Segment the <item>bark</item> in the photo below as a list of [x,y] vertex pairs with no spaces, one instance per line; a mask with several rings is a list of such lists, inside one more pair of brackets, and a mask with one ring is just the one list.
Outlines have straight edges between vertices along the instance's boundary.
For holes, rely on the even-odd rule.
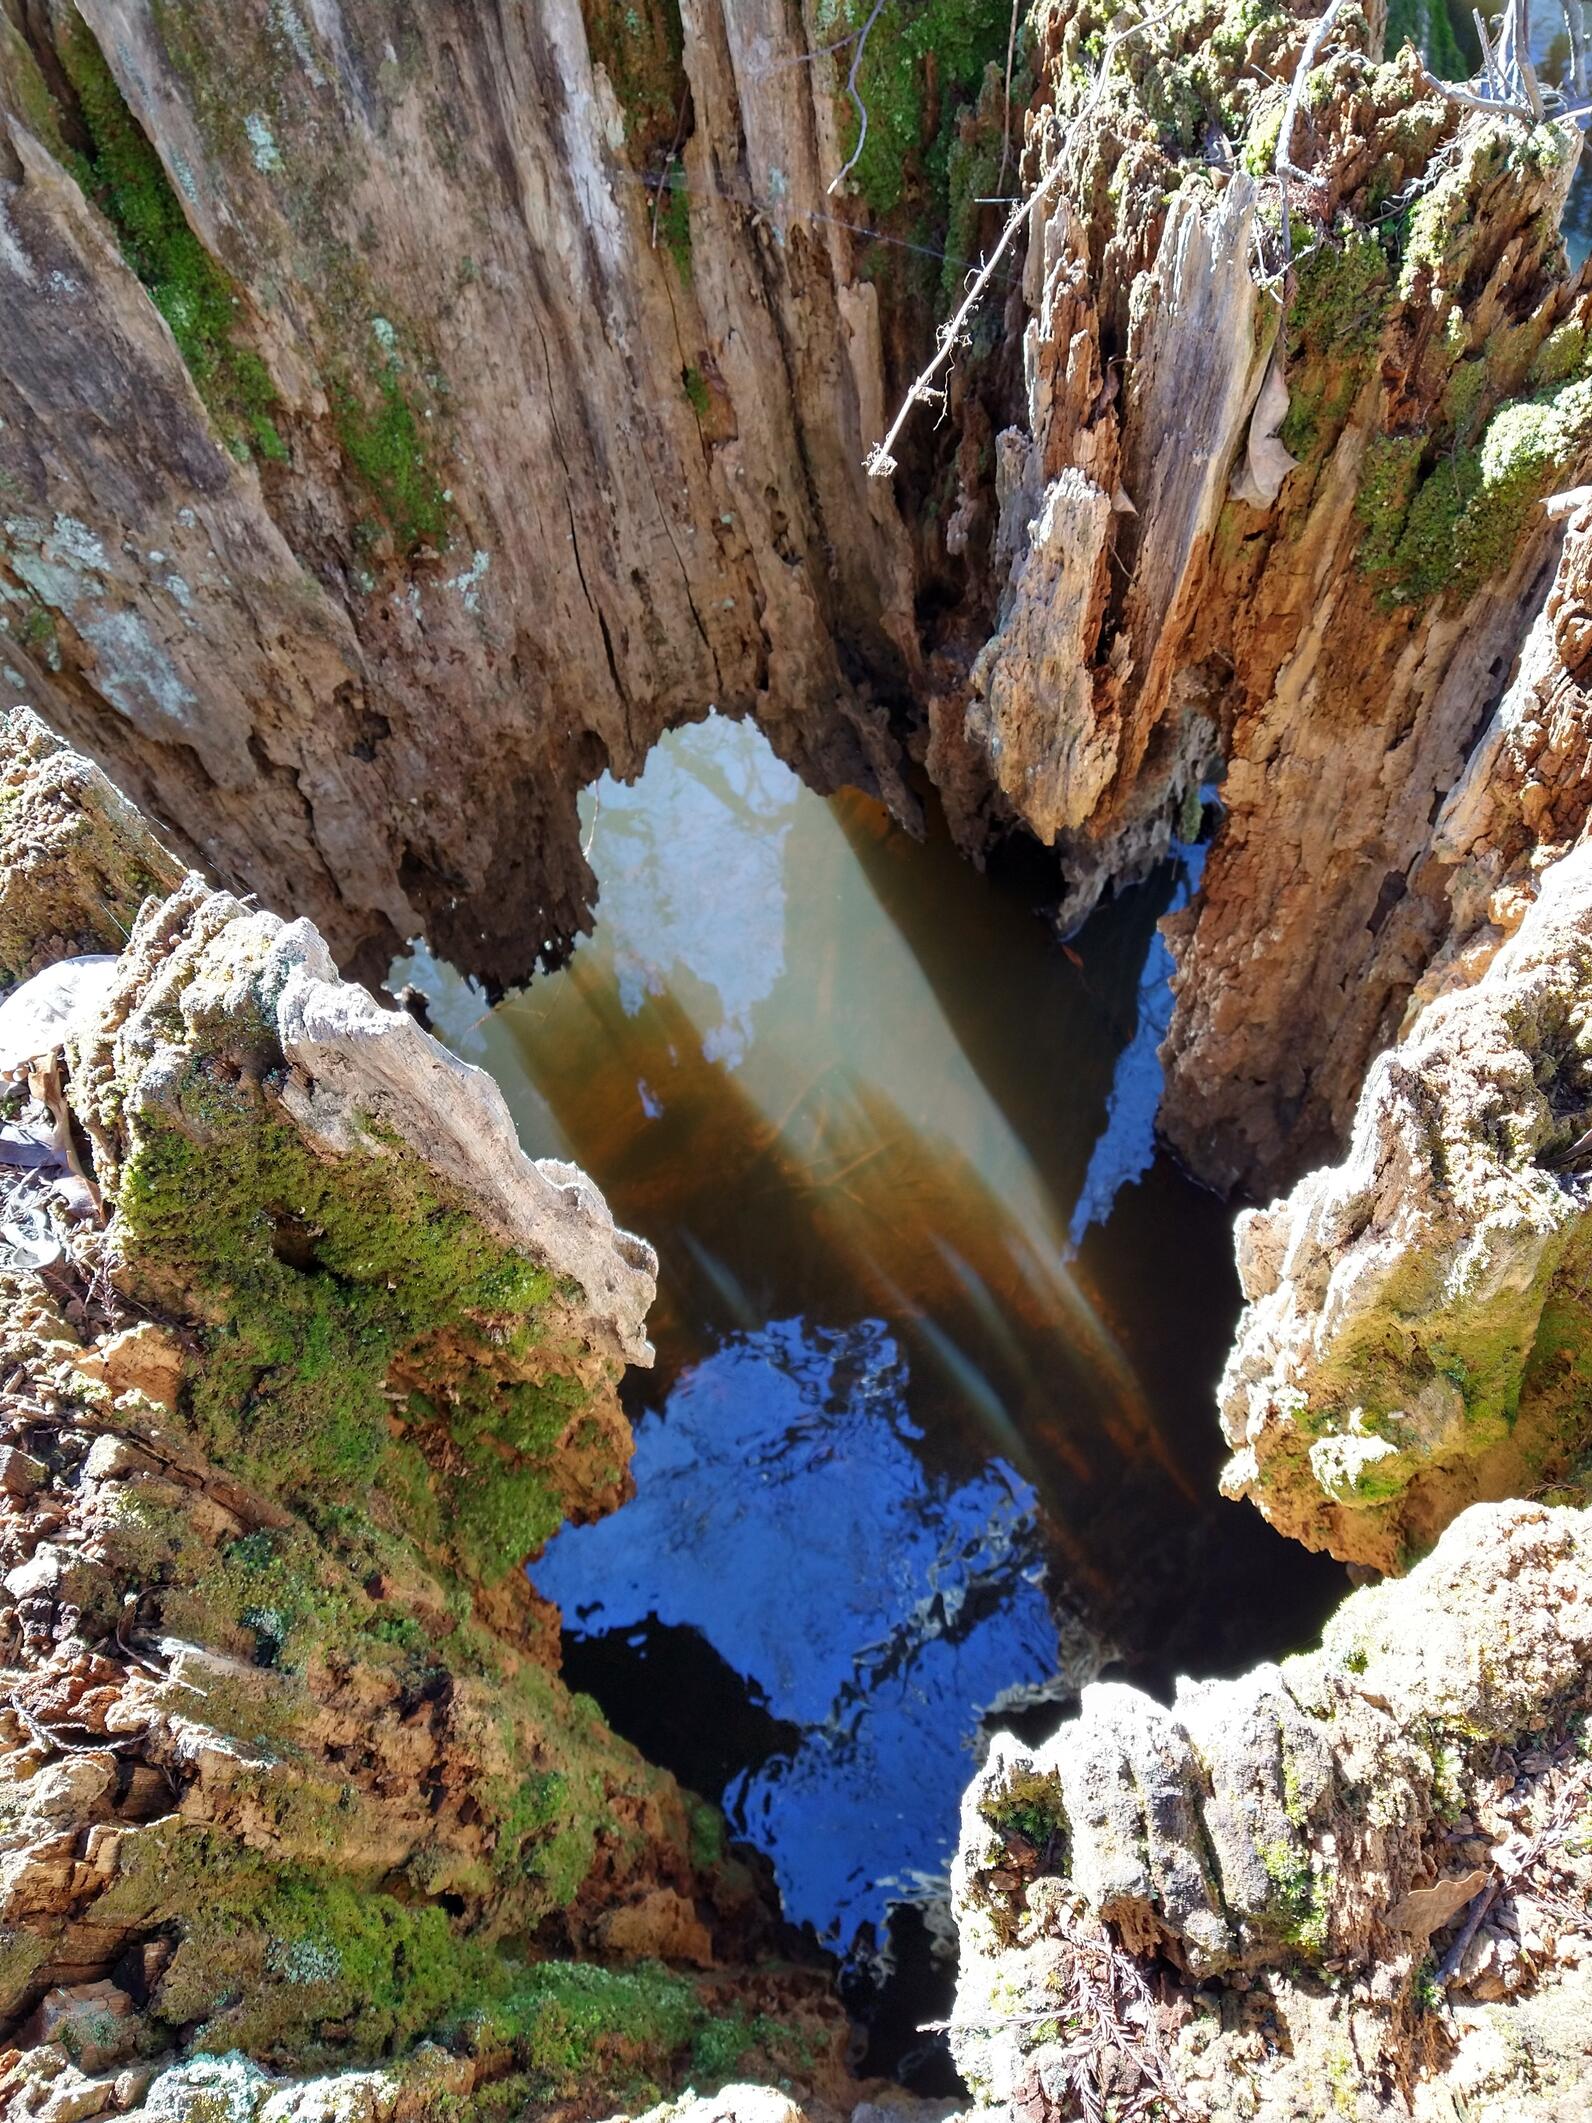
[[1555,229],[1577,149],[1573,135],[1466,120],[1427,86],[1412,53],[1378,66],[1375,25],[1350,16],[1304,92],[1293,155],[1317,182],[1289,185],[1293,264],[1285,259],[1272,144],[1308,22],[1268,8],[1231,25],[1214,10],[1186,12],[1125,45],[1116,88],[1082,110],[1092,8],[1042,10],[1044,99],[1029,128],[1035,171],[1067,161],[1058,199],[1033,233],[1025,293],[1026,422],[1000,436],[1001,548],[1014,558],[997,631],[973,670],[970,702],[938,700],[932,754],[970,847],[1013,818],[1056,846],[1070,888],[1063,917],[1078,919],[1108,885],[1142,872],[1197,813],[1200,782],[1219,779],[1222,815],[1198,899],[1169,925],[1178,960],[1163,1127],[1194,1170],[1226,1189],[1290,1177],[1341,1143],[1368,1058],[1394,1035],[1413,987],[1447,936],[1448,899],[1427,890],[1433,816],[1460,777],[1548,580],[1557,533],[1536,503],[1583,462],[1592,430],[1581,368],[1588,295],[1567,281]]
[[[7,1252],[0,1283],[0,1805],[6,1828],[0,1859],[0,2093],[9,2113],[78,2120],[135,2107],[160,2073],[156,2114],[253,2114],[270,2095],[294,2115],[442,2115],[561,2100],[592,2114],[621,2089],[735,2063],[839,2085],[843,2023],[822,1979],[768,1964],[773,1929],[763,1888],[725,1849],[720,1817],[648,1765],[559,1681],[557,1622],[520,1567],[563,1521],[609,1511],[625,1496],[631,1436],[615,1390],[625,1362],[651,1360],[642,1325],[657,1264],[573,1167],[524,1158],[495,1085],[338,975],[312,925],[249,909],[190,874],[149,890],[91,1020],[64,1033],[70,1105],[109,1213],[103,1227],[50,1171],[12,1162],[0,1170]],[[92,770],[19,714],[6,719],[4,829],[51,814],[63,830],[34,906],[42,943],[71,895],[134,889],[171,861]],[[27,928],[26,877],[8,873],[9,933]]]
[[872,104],[857,193],[826,191],[851,142],[842,23],[826,9],[612,8],[389,10],[8,0],[4,29],[6,343],[0,361],[9,681],[116,775],[219,880],[311,916],[345,966],[370,977],[410,934],[499,984],[560,953],[591,911],[572,799],[602,768],[633,775],[662,728],[714,706],[756,718],[810,780],[877,786],[909,817],[904,755],[921,755],[970,853],[1020,829],[1055,846],[1065,924],[1158,859],[1218,778],[1225,808],[1200,899],[1180,920],[1165,1129],[1182,1156],[1219,1186],[1280,1184],[1342,1144],[1363,1070],[1448,942],[1449,897],[1432,889],[1432,817],[1459,781],[1549,574],[1557,532],[1535,504],[1576,477],[1591,435],[1584,291],[1567,280],[1555,229],[1578,145],[1573,131],[1466,116],[1430,89],[1412,54],[1380,64],[1381,10],[1345,13],[1299,100],[1284,250],[1275,136],[1311,19],[1283,0],[1235,11],[1195,4],[1123,41],[1095,90],[1106,16],[1093,0],[1049,0],[1031,19],[1020,159],[1031,184],[1065,161],[1022,273],[952,367],[944,433],[920,416],[893,489],[860,469],[934,314],[920,249],[976,252],[996,224],[1007,15],[981,0],[878,16],[859,78]]
[[[443,953],[491,980],[520,978],[585,923],[592,880],[579,850],[573,794],[604,768],[632,776],[664,726],[717,708],[757,715],[780,751],[817,783],[876,782],[875,687],[900,688],[915,664],[906,540],[889,495],[859,465],[884,400],[876,294],[846,264],[846,232],[825,215],[836,122],[785,8],[687,6],[679,52],[643,10],[657,52],[597,57],[575,0],[547,9],[207,6],[9,1],[0,85],[6,332],[0,374],[12,682],[219,877],[317,920],[343,963],[379,973],[395,943],[424,930]],[[671,167],[645,131],[659,97],[678,118],[680,159],[655,248],[652,182]],[[127,159],[152,142],[160,164],[107,186],[73,181],[109,137]],[[183,318],[201,271],[219,277],[231,324],[206,342]],[[209,265],[138,242],[145,215],[192,225]],[[118,233],[176,322],[175,336],[117,247]]]
[[[1001,1738],[965,1798],[954,1888],[963,1961],[951,2039],[981,2113],[1053,2123],[1153,2101],[1184,2117],[1439,2117],[1454,2113],[1546,2123],[1585,2104],[1587,1824],[1592,1772],[1576,1742],[1588,1695],[1589,1514],[1521,1503],[1474,1508],[1409,1579],[1357,1593],[1335,1615],[1318,1650],[1231,1681],[1182,1682],[1170,1708],[1114,1683],[1086,1688],[1080,1713],[1035,1751]],[[1154,1978],[1133,1956],[1160,1955]]]

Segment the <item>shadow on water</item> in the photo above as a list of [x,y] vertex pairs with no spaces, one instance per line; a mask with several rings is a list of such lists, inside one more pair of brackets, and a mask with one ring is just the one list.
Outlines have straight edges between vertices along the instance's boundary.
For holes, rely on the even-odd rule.
[[564,1613],[567,1671],[646,1752],[710,1795],[773,1862],[788,1913],[846,1960],[849,1996],[874,2029],[870,2062],[931,2086],[948,2068],[911,2030],[937,2009],[934,1942],[960,1797],[991,1722],[1051,1728],[1076,1690],[1106,1667],[1164,1692],[1176,1670],[1225,1671],[1307,1640],[1343,1579],[1217,1496],[1213,1390],[1238,1308],[1228,1213],[1153,1152],[1167,965],[1154,923],[1193,880],[1198,855],[1098,914],[1070,950],[1057,945],[1021,885],[978,878],[937,828],[916,844],[855,793],[824,801],[802,789],[752,728],[715,720],[663,740],[635,788],[601,784],[587,812],[601,894],[598,930],[564,969],[488,1015],[434,966],[414,964],[441,1030],[502,1082],[527,1148],[576,1158],[661,1255],[655,1370],[625,1383],[636,1434],[636,1498],[607,1521],[557,1535],[531,1573]]

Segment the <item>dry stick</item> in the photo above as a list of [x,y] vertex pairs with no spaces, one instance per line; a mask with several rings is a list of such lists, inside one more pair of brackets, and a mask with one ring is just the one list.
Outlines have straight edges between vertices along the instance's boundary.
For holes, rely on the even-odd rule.
[[1292,260],[1292,241],[1288,194],[1288,179],[1292,177],[1319,190],[1326,189],[1325,180],[1298,167],[1292,159],[1293,131],[1308,78],[1324,43],[1334,27],[1344,0],[1331,0],[1331,4],[1316,24],[1308,38],[1292,79],[1279,133],[1273,168],[1280,184],[1285,271]]
[[949,358],[969,318],[987,288],[1003,255],[1034,209],[1056,190],[1065,167],[1065,151],[1075,129],[1091,114],[1100,99],[1117,49],[1130,38],[1159,24],[1175,12],[1180,0],[1111,37],[1106,44],[1090,95],[1068,125],[1052,166],[1035,191],[1012,212],[987,262],[981,268],[951,322],[939,329],[935,354],[909,388],[885,437],[870,450],[864,464],[869,477],[889,477],[897,468],[892,452],[914,405],[931,397],[933,380]]
[[1004,87],[1003,154],[995,190],[996,198],[1002,196],[1011,147],[1011,92],[1017,31],[1022,0],[1013,0],[1010,25]]
[[1496,1873],[1474,1899],[1466,1923],[1436,1973],[1435,1982],[1445,1989],[1455,1976],[1476,1933],[1498,1894],[1499,1883]]
[[859,121],[858,139],[850,156],[827,188],[829,194],[834,194],[861,157],[866,142],[869,120],[868,110],[857,89],[857,78],[871,31],[887,0],[875,0],[875,4],[857,39],[848,72],[846,91],[858,113]]
[[674,137],[664,169],[656,188],[652,215],[650,247],[655,250],[658,242],[659,220],[663,192],[669,181],[678,154],[690,90],[688,84],[681,97]]
[[1573,88],[1579,97],[1584,98],[1588,95],[1587,44],[1583,0],[1561,0],[1561,10],[1565,20],[1571,46],[1571,76]]
[[1528,0],[1507,0],[1497,46],[1500,70],[1505,86],[1524,99],[1531,112],[1533,123],[1542,123],[1545,115],[1544,104],[1530,55]]
[[1496,97],[1503,98],[1506,92],[1502,78],[1497,69],[1485,20],[1479,8],[1472,8],[1472,20],[1477,32],[1482,64],[1482,77],[1486,85],[1493,90]]

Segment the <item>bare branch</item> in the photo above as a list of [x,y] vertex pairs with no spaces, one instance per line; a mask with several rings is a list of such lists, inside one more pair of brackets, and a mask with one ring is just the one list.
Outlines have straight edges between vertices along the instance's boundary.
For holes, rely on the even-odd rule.
[[1331,4],[1315,25],[1305,45],[1291,82],[1278,137],[1273,171],[1280,182],[1284,273],[1292,261],[1292,231],[1289,207],[1288,182],[1290,177],[1320,190],[1325,189],[1324,180],[1298,167],[1293,160],[1293,132],[1308,79],[1323,46],[1335,27],[1344,0],[1331,0]]
[[833,195],[859,161],[865,146],[869,122],[868,110],[857,88],[857,77],[866,49],[868,38],[874,25],[886,4],[886,0],[876,0],[873,9],[856,40],[846,82],[846,91],[856,109],[859,120],[858,137],[850,156],[827,188],[829,194]]
[[1561,10],[1565,21],[1571,48],[1571,84],[1578,98],[1585,100],[1588,94],[1587,41],[1583,0],[1561,0]]
[[953,318],[937,332],[936,352],[908,389],[886,435],[870,451],[864,463],[870,477],[888,477],[897,469],[893,451],[914,405],[936,395],[933,386],[938,373],[947,362],[1008,248],[1035,208],[1057,191],[1068,160],[1066,151],[1076,132],[1100,101],[1117,51],[1131,38],[1167,20],[1181,0],[1172,0],[1172,4],[1112,35],[1106,42],[1090,94],[1068,125],[1051,167],[1033,194],[1014,209],[987,261],[983,264]]
[[1455,86],[1437,76],[1423,64],[1423,72],[1428,84],[1449,100],[1467,109],[1497,115],[1510,116],[1527,125],[1536,123],[1529,106],[1507,100],[1492,92],[1481,94]]
[[669,183],[679,151],[690,91],[688,87],[683,91],[679,106],[676,129],[664,170],[656,185],[651,222],[651,249],[657,249],[661,203],[664,190]]
[[[1005,73],[1003,117],[1003,149],[999,175],[993,191],[998,198],[1002,193],[1011,150],[1011,95],[1015,50],[1018,26],[1023,0],[1012,0],[1012,5]],[[1565,0],[1566,7],[1577,4],[1579,0]]]

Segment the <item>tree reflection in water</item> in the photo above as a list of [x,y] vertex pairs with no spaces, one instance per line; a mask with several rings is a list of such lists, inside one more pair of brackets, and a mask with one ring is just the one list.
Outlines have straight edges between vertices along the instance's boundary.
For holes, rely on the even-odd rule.
[[[1064,952],[1022,891],[978,878],[935,824],[918,844],[855,793],[824,801],[801,787],[753,728],[716,719],[663,740],[634,788],[602,783],[587,810],[601,892],[597,930],[566,967],[491,1013],[418,959],[441,1028],[502,1082],[529,1150],[576,1158],[662,1256],[655,1371],[626,1383],[637,1432],[636,1499],[601,1525],[563,1531],[531,1569],[563,1610],[572,1678],[595,1685],[613,1722],[727,1805],[738,1828],[773,1858],[788,1910],[844,1953],[881,1943],[889,1906],[929,1898],[944,1881],[960,1798],[990,1709],[1077,1687],[1108,1659],[1153,1686],[1179,1665],[1219,1671],[1300,1642],[1342,1583],[1338,1574],[1216,1498],[1215,1383],[1237,1308],[1228,1211],[1181,1178],[1152,1144],[1165,957],[1153,924],[1190,878],[1167,874],[1107,907]],[[658,1715],[686,1668],[741,1697]],[[743,1759],[726,1767],[724,1728],[745,1732]]]

